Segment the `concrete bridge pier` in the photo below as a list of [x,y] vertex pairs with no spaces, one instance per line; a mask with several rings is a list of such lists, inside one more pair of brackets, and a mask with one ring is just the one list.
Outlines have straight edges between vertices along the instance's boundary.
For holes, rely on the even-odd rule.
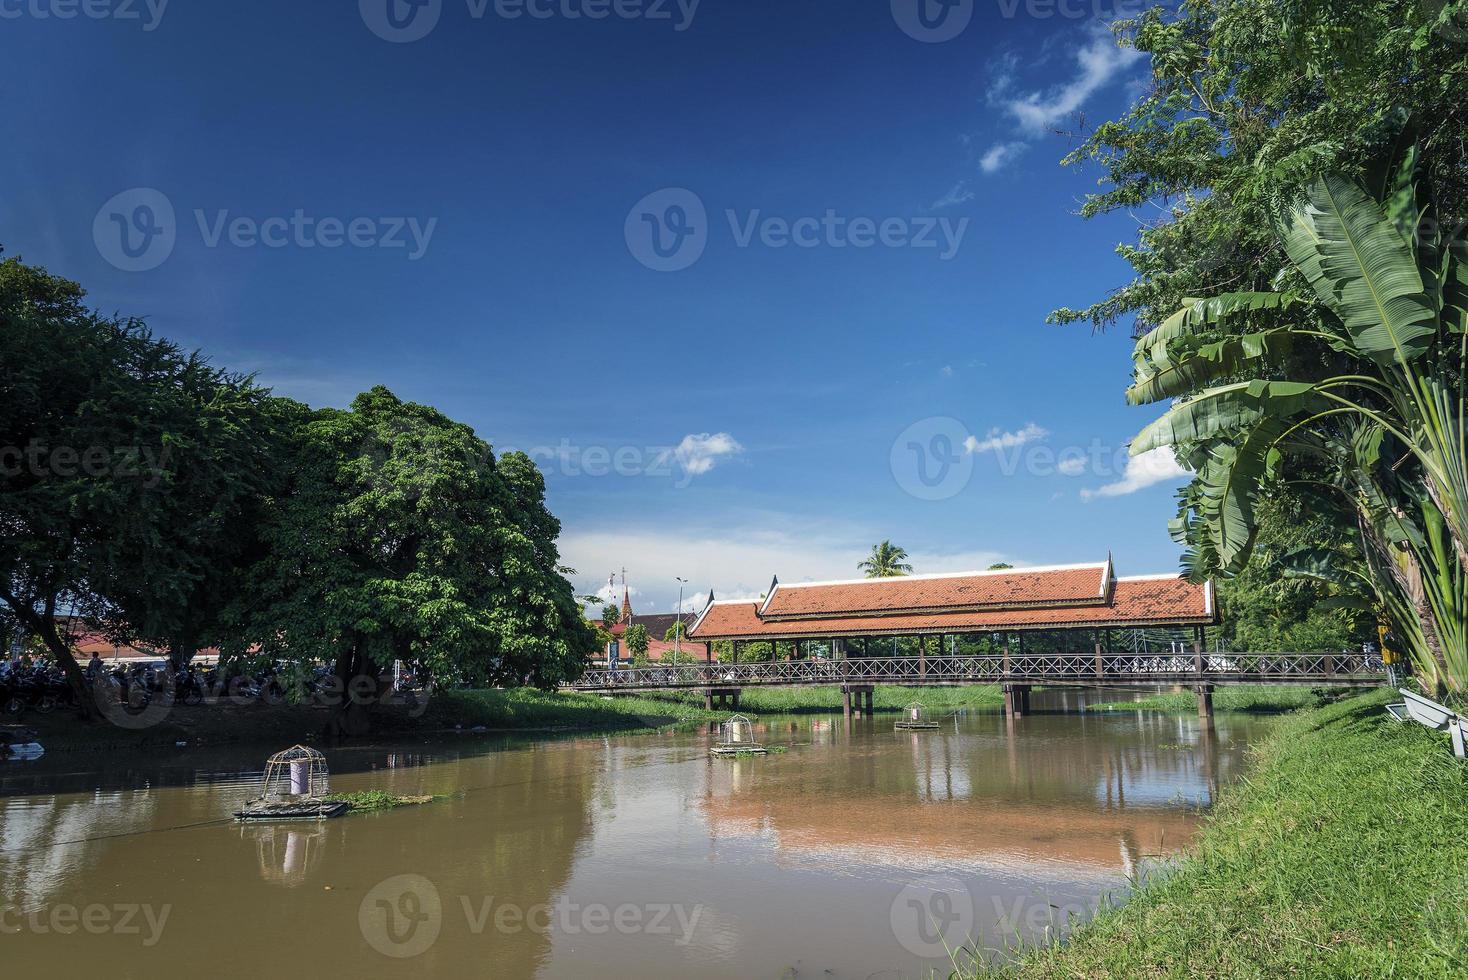
[[1004,710],[1007,717],[1014,718],[1022,717],[1030,712],[1030,699],[1031,685],[1022,685],[1008,684],[1003,686],[1004,700]]
[[1198,711],[1200,718],[1212,720],[1213,713],[1213,700],[1214,684],[1196,685],[1194,689],[1198,699]]
[[730,709],[737,711],[739,709],[741,688],[723,689],[710,689],[704,690],[704,704],[705,710],[714,710],[716,706],[721,710]]
[[843,705],[843,716],[849,720],[853,715],[853,696],[855,696],[855,710],[860,713],[869,718],[874,709],[874,685],[843,685],[842,689]]

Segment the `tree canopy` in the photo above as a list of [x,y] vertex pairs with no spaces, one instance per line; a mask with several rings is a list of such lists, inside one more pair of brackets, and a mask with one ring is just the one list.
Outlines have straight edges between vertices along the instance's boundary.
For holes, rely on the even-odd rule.
[[544,506],[544,480],[526,456],[511,453],[499,458],[471,429],[426,406],[407,403],[380,386],[357,397],[350,409],[313,412],[297,432],[288,490],[268,508],[263,524],[264,555],[244,573],[247,586],[232,617],[236,628],[227,652],[233,656],[260,655],[304,664],[328,661],[347,685],[401,659],[440,682],[554,687],[579,675],[596,643],[568,582],[560,574],[555,543],[560,525]]
[[1119,43],[1150,55],[1151,85],[1122,117],[1098,125],[1064,161],[1070,165],[1100,167],[1103,189],[1087,198],[1080,212],[1085,217],[1119,211],[1142,217],[1136,241],[1116,248],[1135,270],[1131,282],[1079,310],[1063,308],[1051,315],[1056,322],[1088,321],[1101,328],[1133,316],[1138,335],[1156,326],[1194,297],[1269,288],[1287,256],[1273,229],[1278,208],[1305,182],[1327,171],[1360,181],[1404,114],[1418,121],[1423,178],[1438,194],[1436,221],[1459,231],[1468,217],[1468,125],[1468,0],[1361,0],[1349,3],[1289,2],[1274,0],[1200,0],[1170,9],[1158,7],[1115,25]]
[[[1465,3],[1392,0],[1345,5],[1206,0],[1173,10],[1157,8],[1118,26],[1119,40],[1151,55],[1152,87],[1122,118],[1099,126],[1067,161],[1102,166],[1104,189],[1086,201],[1083,215],[1154,207],[1156,214],[1120,252],[1134,267],[1133,282],[1083,310],[1060,309],[1051,318],[1105,326],[1132,315],[1138,337],[1130,402],[1173,401],[1171,409],[1132,442],[1133,453],[1170,445],[1199,477],[1182,493],[1173,535],[1190,547],[1184,561],[1191,574],[1239,576],[1229,590],[1237,600],[1269,578],[1308,576],[1323,589],[1298,626],[1338,608],[1367,604],[1407,638],[1425,685],[1459,691],[1464,684],[1463,589],[1468,486],[1462,450],[1465,288],[1463,231],[1468,219],[1468,57]],[[1281,550],[1285,520],[1302,518],[1315,530]]]
[[[597,643],[558,561],[559,523],[545,505],[544,479],[526,455],[499,455],[468,427],[378,387],[357,397],[350,409],[312,411],[156,337],[137,319],[104,317],[85,308],[80,286],[11,258],[0,265],[0,601],[17,624],[44,642],[82,696],[85,684],[60,624],[67,614],[78,614],[118,639],[169,649],[182,660],[203,644],[219,644],[228,661],[274,659],[303,668],[329,662],[343,681],[364,680],[374,689],[381,669],[398,659],[440,683],[527,684],[549,689],[578,676]],[[339,729],[360,728],[361,712],[343,711]]]
[[911,574],[913,569],[905,549],[894,545],[887,539],[873,547],[869,556],[858,564],[858,568],[867,578],[897,577]]

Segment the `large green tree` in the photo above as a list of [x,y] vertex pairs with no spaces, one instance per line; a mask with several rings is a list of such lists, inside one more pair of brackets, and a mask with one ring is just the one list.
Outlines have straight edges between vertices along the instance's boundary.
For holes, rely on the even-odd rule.
[[1396,131],[1401,113],[1418,120],[1422,176],[1438,195],[1436,220],[1459,233],[1467,219],[1468,181],[1468,0],[1354,0],[1350,3],[1265,0],[1195,0],[1172,8],[1159,7],[1115,25],[1119,43],[1150,55],[1150,86],[1123,116],[1098,125],[1065,160],[1069,165],[1100,170],[1101,191],[1086,198],[1083,217],[1119,212],[1144,217],[1135,240],[1116,249],[1135,271],[1130,283],[1081,309],[1059,309],[1052,316],[1057,322],[1088,321],[1102,328],[1132,316],[1138,335],[1158,325],[1192,297],[1269,288],[1287,258],[1272,222],[1281,202],[1307,181],[1326,171],[1364,180],[1383,139]]
[[557,561],[558,522],[545,507],[543,478],[526,455],[511,453],[498,457],[472,430],[429,407],[407,403],[380,386],[357,397],[350,410],[316,411],[296,432],[290,486],[270,508],[262,535],[269,548],[249,572],[238,609],[230,657],[271,657],[302,665],[330,662],[347,696],[331,722],[334,733],[355,734],[367,729],[369,707],[382,692],[378,677],[395,660],[405,661],[440,684],[466,682],[551,688],[579,676],[597,642]]
[[23,628],[41,640],[65,672],[87,714],[92,706],[63,626],[68,615],[79,615],[133,638],[156,639],[175,645],[212,634],[234,539],[243,535],[241,501],[254,493],[250,485],[270,461],[258,446],[253,419],[265,396],[246,380],[213,369],[202,358],[154,337],[140,320],[103,317],[85,308],[80,286],[13,258],[0,263],[0,587],[0,597]]
[[1135,380],[1127,395],[1137,404],[1177,398],[1170,410],[1133,440],[1133,453],[1168,445],[1178,447],[1199,476],[1185,492],[1175,534],[1192,547],[1188,559],[1197,573],[1239,571],[1251,555],[1258,529],[1259,498],[1272,483],[1294,487],[1317,513],[1332,514],[1360,534],[1364,567],[1331,552],[1299,554],[1298,569],[1320,578],[1367,582],[1409,647],[1421,678],[1431,691],[1468,691],[1468,430],[1464,418],[1468,357],[1468,244],[1442,237],[1418,165],[1420,150],[1407,127],[1403,139],[1384,146],[1379,169],[1366,187],[1335,174],[1311,180],[1278,219],[1276,227],[1289,257],[1273,291],[1224,294],[1189,304],[1137,343]]
[[[1175,533],[1195,546],[1188,559],[1194,573],[1239,573],[1234,599],[1248,596],[1247,579],[1278,578],[1283,568],[1328,579],[1335,603],[1363,590],[1397,611],[1410,624],[1431,616],[1418,573],[1407,562],[1404,600],[1385,566],[1370,567],[1373,555],[1400,558],[1410,545],[1396,528],[1390,552],[1371,541],[1376,527],[1345,493],[1397,492],[1413,485],[1412,463],[1446,471],[1407,452],[1412,447],[1442,458],[1452,426],[1430,395],[1417,406],[1396,403],[1426,427],[1409,431],[1400,445],[1379,444],[1376,421],[1331,416],[1332,438],[1313,454],[1280,451],[1274,435],[1245,425],[1265,399],[1276,419],[1290,397],[1305,411],[1322,393],[1272,384],[1289,378],[1308,385],[1331,376],[1345,378],[1363,359],[1369,373],[1392,369],[1360,313],[1343,314],[1320,289],[1346,288],[1338,253],[1319,276],[1306,229],[1331,219],[1362,225],[1359,198],[1347,203],[1336,191],[1355,186],[1379,202],[1404,242],[1438,242],[1448,255],[1468,220],[1464,114],[1468,112],[1468,5],[1462,1],[1370,0],[1353,4],[1279,3],[1272,0],[1200,0],[1174,9],[1157,8],[1117,27],[1120,42],[1151,55],[1151,86],[1122,118],[1097,126],[1066,162],[1101,167],[1103,187],[1082,208],[1086,217],[1117,211],[1155,214],[1119,252],[1135,269],[1132,282],[1082,310],[1056,310],[1055,322],[1087,320],[1102,328],[1130,316],[1141,342],[1132,400],[1143,402],[1234,382],[1259,382],[1212,400],[1212,407],[1240,410],[1213,434],[1147,433],[1133,448],[1170,442],[1202,475],[1185,493]],[[1413,119],[1411,185],[1425,211],[1410,217],[1379,193],[1387,185],[1382,150],[1401,134],[1404,120]],[[1293,556],[1255,544],[1287,537],[1290,527],[1269,522],[1301,509],[1325,520],[1325,528]],[[1442,318],[1407,342],[1404,364],[1430,387],[1453,380],[1419,358],[1424,331],[1441,337]],[[1441,544],[1437,522],[1409,498],[1407,508],[1378,499],[1377,518],[1403,514]],[[1437,304],[1432,283],[1443,272],[1424,257],[1423,294],[1422,308]],[[1387,467],[1341,465],[1354,456],[1395,452]],[[1317,180],[1330,172],[1340,206],[1322,200]],[[1375,396],[1333,390],[1374,411]],[[1444,499],[1443,527],[1451,528],[1455,502]],[[1383,488],[1354,479],[1372,472],[1387,482]],[[1291,441],[1326,433],[1291,431]],[[1281,234],[1281,216],[1298,234]],[[1318,330],[1313,339],[1287,329]],[[1320,335],[1341,330],[1339,344]]]

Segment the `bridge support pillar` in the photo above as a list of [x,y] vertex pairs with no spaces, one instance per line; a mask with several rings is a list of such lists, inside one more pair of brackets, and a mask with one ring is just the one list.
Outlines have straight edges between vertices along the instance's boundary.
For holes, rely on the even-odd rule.
[[1213,714],[1213,699],[1214,685],[1197,685],[1194,689],[1198,699],[1198,710],[1200,718],[1212,719]]
[[843,687],[842,693],[843,703],[843,717],[849,721],[852,717],[852,691],[847,687]]
[[874,689],[869,688],[865,694],[865,711],[868,716],[872,715],[874,711]]
[[710,691],[704,691],[704,704],[705,710],[710,711],[714,710],[714,694]]
[[1030,685],[1003,685],[1005,715],[1012,718],[1021,717],[1030,712]]

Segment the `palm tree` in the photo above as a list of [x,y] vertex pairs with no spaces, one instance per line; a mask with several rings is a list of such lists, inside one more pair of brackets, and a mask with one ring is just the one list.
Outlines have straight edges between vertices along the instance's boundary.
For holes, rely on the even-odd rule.
[[889,540],[885,540],[874,546],[868,558],[859,563],[857,567],[869,578],[899,577],[911,574],[913,569],[907,561],[908,556],[905,549],[892,545]]
[[1441,234],[1428,192],[1416,181],[1418,147],[1413,145],[1374,166],[1365,185],[1335,174],[1310,181],[1283,214],[1277,230],[1291,263],[1276,276],[1277,289],[1193,300],[1136,344],[1134,382],[1127,395],[1134,405],[1178,398],[1169,411],[1135,437],[1132,454],[1171,445],[1198,476],[1182,493],[1173,536],[1190,548],[1184,562],[1195,577],[1237,573],[1248,560],[1257,528],[1255,504],[1272,486],[1287,484],[1359,534],[1364,563],[1342,568],[1341,556],[1301,550],[1290,563],[1293,574],[1366,583],[1408,646],[1419,677],[1429,690],[1468,691],[1468,428],[1465,424],[1465,383],[1468,379],[1468,243]]

